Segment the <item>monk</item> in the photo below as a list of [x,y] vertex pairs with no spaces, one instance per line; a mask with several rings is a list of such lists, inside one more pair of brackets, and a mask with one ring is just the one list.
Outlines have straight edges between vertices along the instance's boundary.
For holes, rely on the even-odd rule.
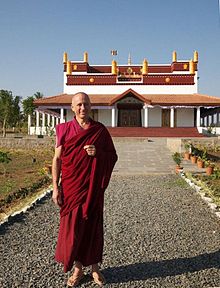
[[105,282],[104,276],[100,272],[98,264],[102,262],[103,246],[103,214],[104,192],[108,185],[113,168],[117,160],[117,155],[110,134],[103,124],[92,120],[89,116],[91,105],[89,96],[82,92],[73,95],[71,108],[75,115],[72,121],[56,125],[56,134],[57,138],[56,143],[55,152],[52,165],[53,189],[52,198],[55,204],[60,207],[60,225],[56,250],[55,255],[56,260],[64,265],[64,272],[70,271],[74,265],[74,270],[72,275],[67,282],[68,286],[73,287],[77,286],[84,276],[83,271],[83,266],[91,266],[91,275],[96,284],[102,286]]

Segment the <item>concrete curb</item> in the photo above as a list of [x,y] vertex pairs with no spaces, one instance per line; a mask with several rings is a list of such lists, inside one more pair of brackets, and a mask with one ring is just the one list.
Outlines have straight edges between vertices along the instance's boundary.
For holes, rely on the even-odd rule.
[[199,186],[190,179],[186,177],[186,176],[183,172],[181,173],[180,174],[181,178],[185,180],[189,185],[190,186],[196,191],[207,204],[210,208],[215,214],[219,219],[220,217],[220,207],[218,207],[214,202],[213,204],[213,199],[209,197],[205,196],[205,192],[203,188]]
[[31,208],[37,204],[38,202],[43,200],[51,193],[52,189],[52,185],[50,185],[50,186],[43,190],[43,192],[39,195],[27,205],[21,209],[9,215],[5,216],[5,218],[0,222],[0,226],[5,223],[12,219],[16,216],[21,215],[19,214],[25,213]]

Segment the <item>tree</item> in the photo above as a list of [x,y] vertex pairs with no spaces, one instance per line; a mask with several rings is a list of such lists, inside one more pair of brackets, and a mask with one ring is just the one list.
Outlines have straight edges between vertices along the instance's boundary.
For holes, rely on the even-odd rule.
[[32,96],[36,99],[40,99],[43,98],[43,93],[42,93],[38,91],[39,92],[37,92]]
[[23,100],[22,102],[24,117],[24,118],[26,122],[28,118],[28,115],[33,115],[35,109],[34,102],[35,99],[39,99],[43,98],[43,94],[41,92],[37,92],[32,96],[30,96]]
[[35,108],[33,103],[34,99],[34,97],[32,96],[30,96],[28,97],[22,101],[23,110],[24,116],[25,121],[27,121],[28,114],[29,115],[33,115],[34,110]]
[[2,124],[3,133],[3,137],[6,137],[6,130],[7,126],[11,127],[15,126],[18,122],[20,118],[20,109],[19,105],[20,97],[18,96],[13,97],[12,92],[10,91],[4,90],[0,90],[0,121]]

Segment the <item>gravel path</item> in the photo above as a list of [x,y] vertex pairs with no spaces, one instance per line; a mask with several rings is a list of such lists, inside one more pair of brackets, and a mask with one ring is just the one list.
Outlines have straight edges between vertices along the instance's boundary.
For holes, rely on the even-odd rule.
[[[176,287],[180,288],[189,287],[220,287],[220,221],[194,191],[181,179],[177,175],[147,176],[114,176],[106,193],[105,210],[105,239],[104,260],[102,266],[103,272],[108,282],[104,287]],[[48,198],[26,214],[18,217],[12,223],[1,226],[0,253],[0,287],[6,288],[21,287],[66,287],[65,283],[68,275],[64,275],[61,265],[55,263],[53,258],[56,241],[58,225],[58,211]],[[87,276],[80,287],[96,287]]]

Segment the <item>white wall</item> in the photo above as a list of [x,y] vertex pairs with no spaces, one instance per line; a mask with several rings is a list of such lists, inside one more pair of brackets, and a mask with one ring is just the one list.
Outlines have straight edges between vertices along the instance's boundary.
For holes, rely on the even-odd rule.
[[71,85],[67,85],[69,86],[64,85],[64,93],[71,94],[78,93],[76,92],[82,91],[88,94],[117,94],[115,95],[121,94],[129,89],[133,89],[135,91],[140,94],[188,94],[197,93],[197,86],[195,85],[93,85],[76,85],[78,86]]
[[177,117],[177,124],[176,122],[177,127],[193,127],[194,125],[194,109],[192,108],[178,108],[176,109]]
[[155,107],[153,108],[149,108],[148,111],[148,124],[149,122],[148,126],[151,127],[161,127],[162,123],[161,118],[162,113],[162,109],[159,107]]
[[106,110],[102,109],[104,110],[99,110],[98,113],[98,121],[102,123],[106,126],[112,126],[111,118],[112,120],[111,108],[110,110]]

